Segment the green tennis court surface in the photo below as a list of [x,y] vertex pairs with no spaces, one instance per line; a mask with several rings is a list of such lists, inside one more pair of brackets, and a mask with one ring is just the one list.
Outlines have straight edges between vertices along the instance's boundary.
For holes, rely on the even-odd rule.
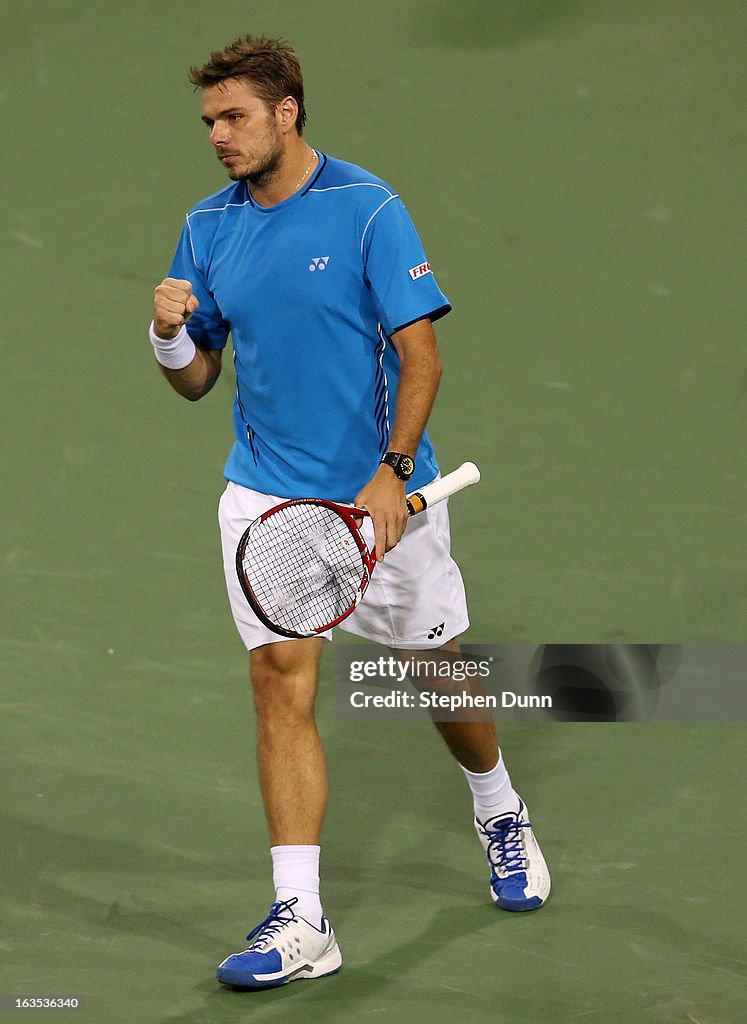
[[[605,4],[588,0],[350,4],[134,2],[30,1],[5,12],[0,49],[3,316],[0,663],[2,674],[0,995],[72,995],[87,1001],[72,1017],[91,1024],[380,1019],[558,1024],[562,1022],[732,1024],[742,1018],[744,858],[737,786],[744,773],[743,725],[523,725],[504,730],[509,769],[531,810],[553,874],[554,895],[538,914],[510,915],[492,909],[464,782],[429,730],[399,723],[352,725],[335,717],[331,659],[327,658],[319,709],[333,778],[323,858],[324,899],[347,963],[338,977],[251,996],[221,991],[212,970],[268,909],[270,865],[253,765],[252,719],[243,654],[228,614],[219,562],[215,509],[229,439],[230,375],[198,406],[179,400],[157,375],[145,336],[153,287],[166,271],[185,210],[225,182],[206,142],[185,68],[245,30],[287,35],[299,50],[306,78],[311,144],[363,165],[394,183],[409,206],[454,312],[438,328],[447,370],[431,426],[444,470],[472,458],[484,481],[451,506],[455,549],[470,588],[474,643],[623,643],[740,644],[745,641],[743,272],[743,7],[734,1]],[[7,1019],[48,1020],[52,1011],[23,1010]]]

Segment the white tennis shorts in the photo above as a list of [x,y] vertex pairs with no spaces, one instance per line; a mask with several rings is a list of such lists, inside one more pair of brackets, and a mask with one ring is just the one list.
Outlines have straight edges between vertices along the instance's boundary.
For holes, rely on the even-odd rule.
[[[396,649],[426,650],[438,647],[467,629],[469,623],[464,585],[459,568],[450,555],[450,533],[447,501],[443,501],[412,518],[401,541],[376,567],[361,604],[338,628]],[[285,639],[267,628],[253,613],[239,585],[236,568],[236,550],[242,534],[252,521],[284,499],[263,494],[229,481],[220,500],[218,510],[226,584],[232,613],[239,633],[248,650]],[[369,547],[373,547],[373,527],[367,518],[363,523],[362,531]],[[322,635],[331,640],[331,631]]]

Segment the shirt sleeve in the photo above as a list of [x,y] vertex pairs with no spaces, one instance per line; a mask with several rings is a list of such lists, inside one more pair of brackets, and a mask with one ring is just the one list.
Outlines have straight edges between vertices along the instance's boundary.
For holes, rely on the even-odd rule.
[[186,221],[169,272],[169,277],[190,281],[194,294],[199,302],[199,308],[189,319],[187,326],[190,337],[204,348],[221,349],[225,347],[231,326],[225,321],[217,304],[208,286],[205,276],[197,265],[189,223]]
[[388,198],[375,210],[365,226],[361,246],[365,275],[373,296],[381,322],[388,335],[414,322],[427,317],[436,320],[451,310],[451,305],[437,284],[416,229],[402,201],[395,195]]

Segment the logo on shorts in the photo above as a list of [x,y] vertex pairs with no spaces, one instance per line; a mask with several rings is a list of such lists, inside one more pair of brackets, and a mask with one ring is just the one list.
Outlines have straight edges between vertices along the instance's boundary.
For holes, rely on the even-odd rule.
[[410,277],[414,280],[432,272],[431,266],[427,261],[417,266],[410,269],[409,272]]
[[308,267],[309,271],[314,272],[317,270],[325,270],[330,259],[329,255],[321,257],[312,258],[311,262]]
[[445,624],[443,621],[442,623],[436,626],[432,627],[430,632],[428,634],[428,639],[440,638],[442,636]]

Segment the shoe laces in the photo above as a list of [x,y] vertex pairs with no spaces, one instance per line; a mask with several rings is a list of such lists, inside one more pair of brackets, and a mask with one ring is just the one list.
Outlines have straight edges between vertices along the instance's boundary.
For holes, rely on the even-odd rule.
[[294,897],[287,901],[279,901],[272,904],[269,915],[247,935],[247,940],[252,940],[249,951],[259,951],[270,941],[275,938],[280,931],[295,919],[295,915],[292,906],[298,902],[298,898]]
[[527,864],[526,850],[524,842],[523,829],[531,827],[529,822],[507,818],[498,820],[493,826],[481,825],[488,839],[488,855],[491,862],[495,867],[508,873],[526,870]]

